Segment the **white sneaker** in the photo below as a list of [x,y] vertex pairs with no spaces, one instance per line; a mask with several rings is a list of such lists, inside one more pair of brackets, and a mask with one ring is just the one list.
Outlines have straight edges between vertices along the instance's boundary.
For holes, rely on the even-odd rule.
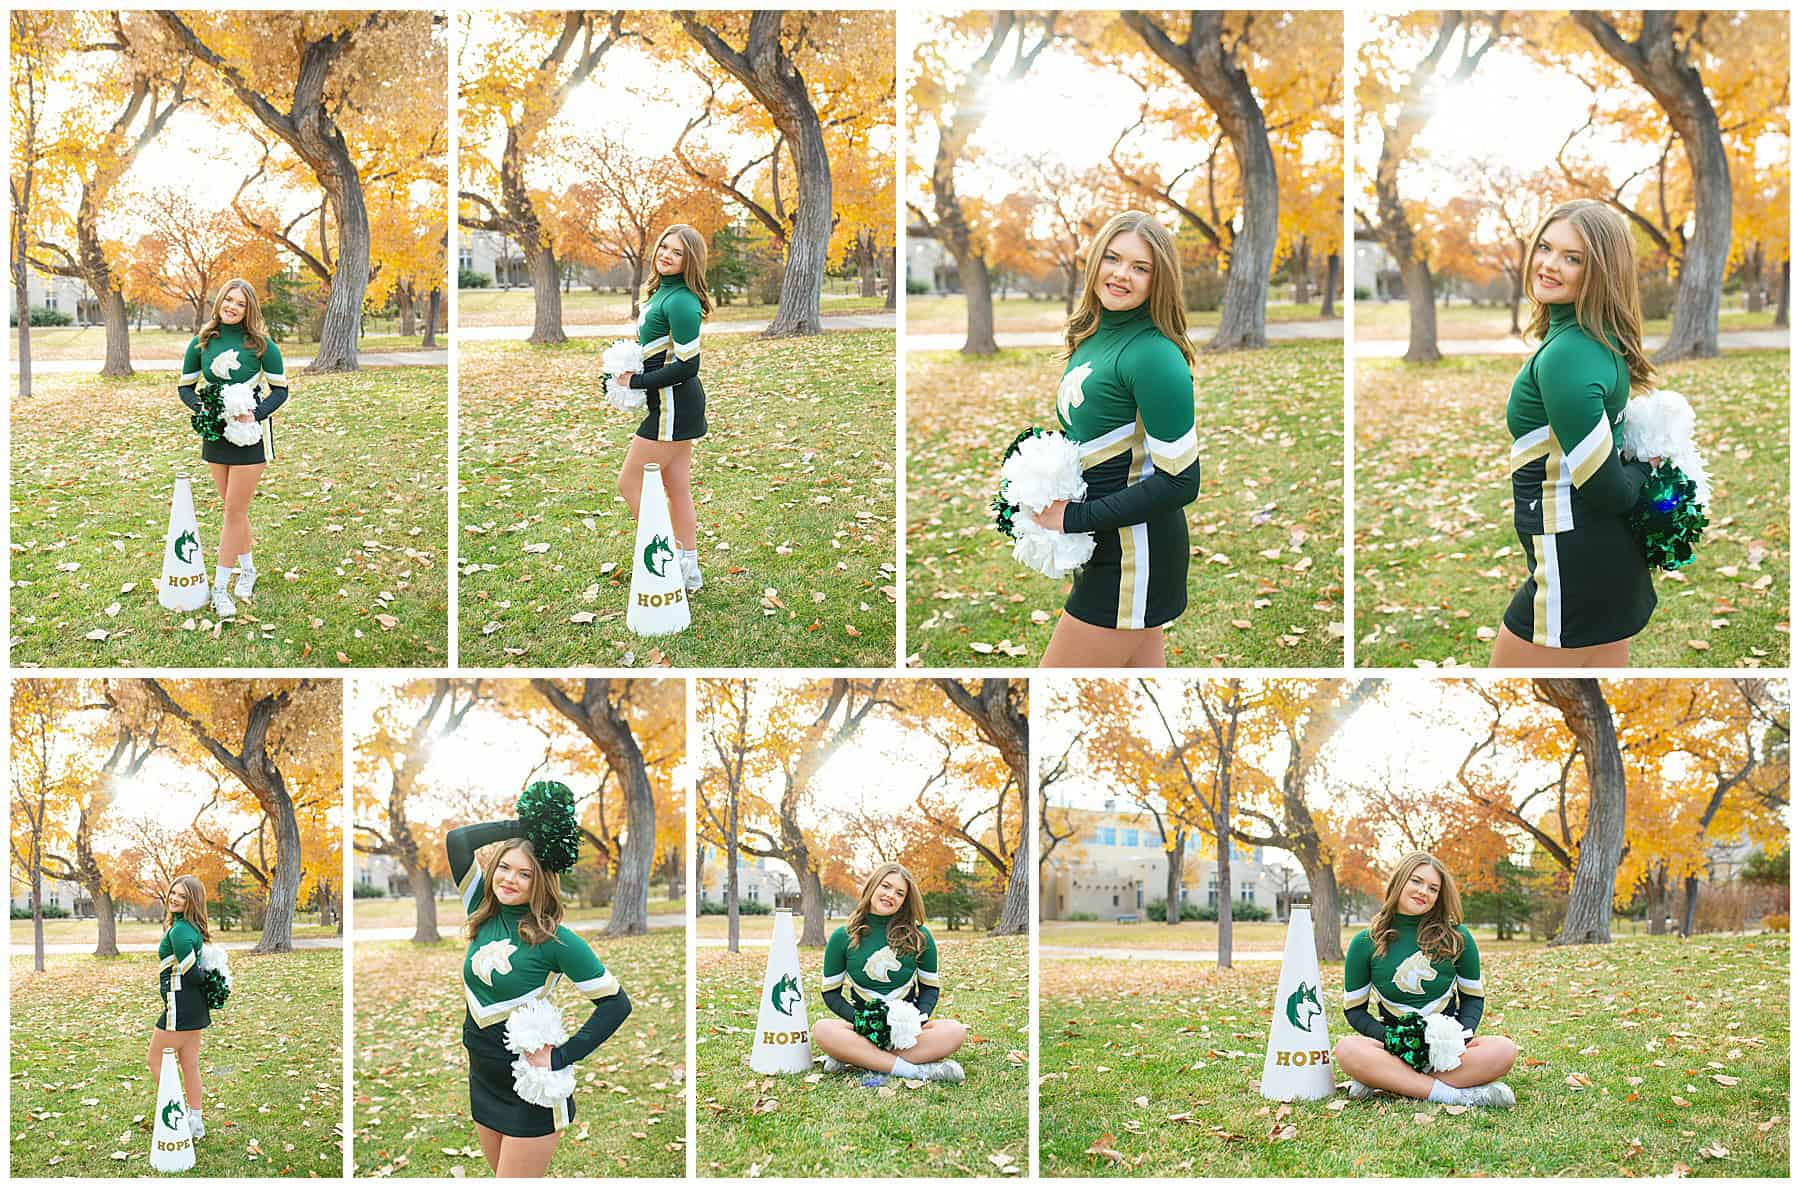
[[829,1055],[823,1056],[823,1070],[828,1073],[836,1073],[844,1071],[848,1066],[844,1063]]
[[1363,1100],[1371,1098],[1377,1093],[1376,1089],[1351,1077],[1346,1091],[1348,1097],[1352,1100]]
[[254,565],[240,567],[237,572],[238,576],[234,585],[234,591],[238,597],[249,599],[253,597],[253,589],[258,573]]
[[937,1061],[916,1065],[920,1079],[928,1081],[942,1081],[952,1083],[962,1083],[965,1079],[964,1071],[959,1063],[951,1059],[943,1059]]
[[204,1136],[206,1132],[201,1114],[197,1111],[190,1110],[188,1116],[191,1138],[198,1139]]
[[1502,1080],[1468,1088],[1464,1091],[1466,1103],[1472,1106],[1495,1108],[1512,1108],[1517,1102],[1512,1090]]
[[234,618],[237,612],[237,607],[222,585],[215,585],[211,594],[211,607],[215,615],[221,619]]
[[681,559],[681,566],[685,589],[690,592],[697,591],[703,587],[703,578],[698,564],[697,557],[690,559],[685,553]]

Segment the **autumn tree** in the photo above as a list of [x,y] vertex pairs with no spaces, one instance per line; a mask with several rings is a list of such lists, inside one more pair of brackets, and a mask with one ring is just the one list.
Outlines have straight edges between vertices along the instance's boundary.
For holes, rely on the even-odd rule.
[[19,681],[13,686],[11,702],[9,771],[11,776],[10,839],[12,861],[28,885],[31,899],[34,971],[44,972],[43,887],[46,848],[60,843],[69,806],[90,774],[79,758],[65,754],[59,739],[72,705],[73,691],[66,683],[50,681]]
[[341,799],[341,687],[337,682],[314,680],[168,680],[148,677],[141,685],[187,737],[190,758],[216,767],[232,781],[219,795],[267,818],[274,854],[266,869],[234,850],[227,854],[265,887],[268,909],[255,953],[286,952],[292,949],[292,925],[303,872],[296,799],[336,802]]
[[729,680],[705,680],[696,685],[699,702],[697,716],[705,746],[696,788],[704,827],[701,835],[718,847],[724,867],[724,897],[727,920],[727,951],[738,953],[740,937],[740,907],[738,859],[742,835],[742,810],[750,797],[749,784],[765,775],[770,753],[752,744],[754,715],[751,706],[751,683],[746,677]]
[[60,14],[14,10],[9,13],[9,87],[10,113],[9,194],[10,266],[17,323],[17,353],[19,394],[22,399],[32,396],[29,281],[32,221],[43,191],[58,181],[59,169],[45,168],[50,136],[48,108],[53,89],[64,80],[61,66],[63,42]]
[[591,77],[606,55],[628,37],[621,11],[517,12],[462,13],[459,83],[459,126],[462,135],[459,225],[504,236],[519,247],[531,272],[534,300],[532,344],[553,345],[567,340],[562,327],[560,271],[550,229],[530,177],[545,135],[574,92]]
[[270,242],[249,229],[229,210],[206,211],[196,204],[182,187],[159,187],[142,195],[142,217],[149,230],[135,249],[132,264],[158,293],[188,308],[190,326],[196,334],[210,311],[210,303],[224,280],[240,275],[260,285],[280,269]]

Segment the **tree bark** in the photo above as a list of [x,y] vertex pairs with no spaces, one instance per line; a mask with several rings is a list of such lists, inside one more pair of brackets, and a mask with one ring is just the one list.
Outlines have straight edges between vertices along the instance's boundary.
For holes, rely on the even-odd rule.
[[884,301],[884,309],[890,311],[896,310],[899,290],[903,283],[898,271],[897,262],[897,246],[890,245],[885,252],[887,286]]
[[1646,880],[1646,899],[1648,932],[1652,935],[1665,935],[1667,931],[1667,872],[1659,868],[1654,876]]
[[424,864],[416,863],[409,865],[403,864],[415,903],[415,931],[412,941],[417,944],[433,944],[440,940],[437,917],[435,880]]
[[803,874],[797,873],[799,882],[803,928],[798,944],[802,946],[817,947],[825,945],[824,922],[824,898],[821,878],[817,870],[809,866]]
[[[1146,12],[1122,11],[1121,20],[1200,95],[1232,143],[1243,195],[1242,224],[1233,238],[1219,329],[1208,345],[1208,350],[1229,350],[1264,347],[1268,281],[1277,239],[1279,197],[1278,180],[1264,116],[1233,47],[1225,43],[1222,10],[1193,10],[1186,42],[1177,46]],[[1228,930],[1222,905],[1221,931]]]
[[1626,799],[1625,777],[1614,720],[1596,679],[1538,679],[1533,682],[1540,694],[1561,713],[1576,742],[1588,775],[1589,804],[1563,927],[1554,945],[1611,943],[1610,926],[1615,875],[1623,852]]
[[1732,191],[1728,161],[1717,115],[1698,70],[1688,57],[1684,44],[1678,44],[1675,11],[1645,11],[1637,40],[1627,42],[1601,11],[1572,12],[1573,21],[1590,34],[1601,50],[1625,68],[1665,112],[1684,147],[1693,198],[1694,229],[1683,244],[1670,334],[1654,357],[1658,361],[1717,356],[1721,287],[1731,247]]
[[1311,299],[1311,265],[1310,244],[1307,238],[1302,235],[1294,246],[1289,262],[1293,286],[1293,300],[1295,304],[1307,304]]
[[416,331],[416,319],[413,294],[410,283],[396,285],[395,290],[398,318],[398,335],[410,338]]
[[1005,678],[985,678],[973,692],[958,679],[941,677],[934,682],[952,705],[972,721],[985,743],[994,748],[1006,765],[1011,776],[1011,787],[1019,790],[1019,830],[1012,850],[1007,849],[1004,831],[1004,787],[1001,792],[1002,803],[995,816],[995,847],[976,846],[986,857],[995,849],[1004,861],[1007,886],[1001,911],[992,935],[1026,935],[1029,929],[1029,863],[1020,860],[1028,847],[1024,789],[1028,787],[1029,722],[1024,709],[1025,688]]
[[1766,303],[1766,284],[1764,259],[1765,251],[1761,242],[1757,242],[1746,252],[1742,267],[1747,313],[1761,313]]
[[425,328],[421,345],[427,349],[435,349],[437,345],[436,335],[443,304],[443,291],[441,287],[434,287],[430,293]]
[[1334,251],[1328,254],[1326,280],[1323,290],[1320,311],[1320,318],[1332,318],[1336,316],[1334,304],[1337,291],[1342,279],[1342,258],[1338,252]]
[[1183,881],[1184,851],[1186,835],[1184,830],[1175,831],[1173,848],[1166,852],[1165,891],[1165,926],[1176,927],[1182,922],[1181,899]]
[[1779,295],[1773,325],[1777,327],[1786,328],[1789,324],[1789,307],[1791,260],[1785,259],[1781,263]]
[[855,255],[859,279],[860,296],[867,298],[878,295],[879,288],[876,270],[876,246],[873,232],[867,228],[858,228],[855,239]]

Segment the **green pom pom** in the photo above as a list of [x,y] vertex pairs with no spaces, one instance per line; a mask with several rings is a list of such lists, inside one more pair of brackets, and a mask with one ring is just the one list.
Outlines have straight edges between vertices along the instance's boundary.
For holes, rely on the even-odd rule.
[[230,988],[223,974],[217,970],[205,970],[200,973],[199,984],[209,1009],[216,1010],[225,1006],[229,996]]
[[1429,1072],[1430,1058],[1425,1042],[1425,1020],[1423,1016],[1413,1014],[1386,1025],[1383,1047],[1418,1072]]
[[225,427],[222,394],[217,386],[209,385],[197,391],[202,404],[201,410],[190,414],[190,425],[203,440],[209,442],[223,440]]
[[887,1049],[891,1039],[891,1032],[888,1021],[888,1004],[882,1000],[858,1002],[853,1019],[853,1030],[880,1048]]
[[516,810],[523,827],[523,835],[531,845],[540,864],[548,871],[560,873],[573,867],[578,858],[581,837],[571,790],[559,781],[538,781],[526,788],[519,798]]
[[[995,514],[995,520],[998,530],[1008,538],[1017,538],[1014,521],[1021,506],[1007,498],[1004,479],[990,506]],[[1045,435],[1049,431],[1033,426],[1020,431],[1004,450],[1002,456],[1002,465],[1019,451],[1022,443],[1028,439]]]
[[1642,544],[1647,562],[1653,567],[1667,571],[1680,569],[1694,561],[1694,548],[1708,523],[1704,510],[1696,503],[1696,484],[1677,467],[1665,462],[1655,467],[1640,491],[1637,502],[1628,516],[1628,522]]

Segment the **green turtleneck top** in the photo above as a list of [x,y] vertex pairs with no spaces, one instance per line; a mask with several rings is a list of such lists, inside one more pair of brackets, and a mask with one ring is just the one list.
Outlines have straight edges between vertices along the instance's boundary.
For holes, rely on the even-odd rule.
[[1622,354],[1579,324],[1573,303],[1549,304],[1549,323],[1543,339],[1514,380],[1505,414],[1512,438],[1511,465],[1515,488],[1515,515],[1538,535],[1574,529],[1574,491],[1604,513],[1621,514],[1631,509],[1648,474],[1648,464],[1624,465],[1618,455],[1625,409],[1630,395],[1630,371]]
[[177,916],[163,936],[158,945],[160,991],[166,995],[171,987],[171,975],[178,977],[189,972],[197,960],[203,941],[198,930],[184,917]]
[[288,396],[288,384],[280,348],[271,340],[266,340],[260,357],[247,345],[242,324],[220,324],[217,335],[202,348],[197,335],[190,340],[184,355],[178,390],[182,400],[191,410],[200,411],[201,403],[196,391],[197,387],[216,387],[245,382],[256,383],[265,390],[254,411],[257,421],[265,420],[284,403]]
[[935,1007],[940,991],[937,948],[928,927],[919,926],[924,948],[917,954],[899,954],[888,944],[887,929],[893,917],[870,914],[862,941],[852,947],[847,928],[841,925],[828,939],[823,960],[822,990],[827,1006],[846,1021],[855,1018],[851,999],[909,1000],[927,1017]]
[[1181,349],[1156,328],[1146,304],[1127,311],[1101,310],[1099,328],[1076,347],[1065,368],[1057,396],[1058,420],[1066,436],[1077,443],[1088,490],[1085,500],[1070,503],[1064,513],[1065,532],[1106,530],[1147,522],[1155,512],[1186,505],[1197,496],[1199,486],[1193,376]]
[[672,388],[694,378],[698,373],[701,324],[703,313],[699,297],[688,287],[680,275],[661,276],[640,320],[638,339],[644,354],[644,370],[630,377],[630,387],[637,389],[659,389]]
[[[468,944],[462,973],[466,1007],[465,1044],[469,1042],[470,1025],[483,1031],[502,1023],[515,1010],[532,1001],[548,998],[559,981],[566,978],[578,991],[598,1005],[587,1024],[552,1053],[552,1068],[562,1068],[584,1057],[613,1033],[629,1012],[629,1004],[616,978],[605,969],[584,939],[564,925],[559,925],[553,938],[541,944],[528,944],[518,932],[527,905],[501,905],[497,914],[484,922]],[[461,827],[447,834],[446,843],[452,876],[461,892],[466,913],[472,915],[483,900],[483,878],[474,854],[483,846],[522,835],[517,820]]]
[[1344,973],[1346,1017],[1358,1031],[1380,1039],[1384,1029],[1370,1010],[1371,1005],[1391,1018],[1414,1013],[1426,1015],[1445,1013],[1455,1004],[1454,1014],[1471,1032],[1479,1020],[1485,994],[1476,942],[1466,926],[1457,925],[1464,942],[1462,954],[1455,962],[1434,960],[1418,947],[1418,916],[1396,914],[1391,921],[1396,935],[1389,940],[1384,954],[1377,954],[1368,928],[1356,934],[1346,955]]

